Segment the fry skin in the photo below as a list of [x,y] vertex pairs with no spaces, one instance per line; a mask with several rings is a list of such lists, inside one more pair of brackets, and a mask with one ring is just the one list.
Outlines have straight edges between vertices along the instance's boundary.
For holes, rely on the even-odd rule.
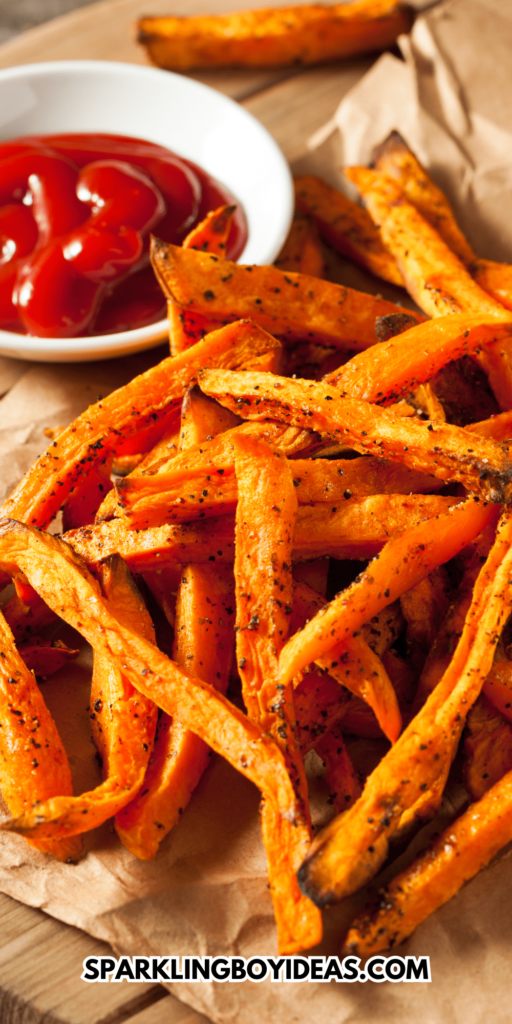
[[[207,214],[206,218],[191,231],[184,240],[182,244],[183,248],[193,248],[203,252],[212,253],[222,258],[226,256],[226,250],[236,206],[224,206]],[[186,310],[172,302],[168,302],[168,310],[170,346],[171,356],[175,355],[201,340],[211,329],[207,318],[197,314],[187,314]]]
[[512,604],[512,588],[509,582],[512,565],[512,522],[508,510],[502,517],[494,545],[476,583],[473,599],[457,649],[446,673],[423,707],[367,780],[362,796],[350,810],[330,823],[317,837],[299,873],[301,888],[319,905],[352,893],[374,875],[386,857],[389,837],[397,830],[404,818],[425,800],[430,812],[440,802],[447,775],[467,713],[478,696],[494,655],[494,647]]
[[489,862],[496,853],[512,839],[512,773],[509,772],[447,829],[379,894],[376,907],[363,911],[352,924],[345,941],[344,952],[364,956],[397,946],[406,939],[425,918],[455,895],[462,886]]
[[355,54],[375,51],[390,47],[401,32],[407,32],[411,25],[411,13],[393,0],[356,0],[349,5],[337,4],[332,6],[313,4],[297,7],[236,12],[231,14],[189,17],[143,17],[138,24],[138,41],[145,47],[152,61],[160,67],[184,71],[194,68],[243,67],[269,68],[293,65],[309,65],[348,57]]
[[[119,499],[117,507],[129,527],[143,529],[169,522],[181,521],[235,511],[238,492],[233,466],[227,457],[223,466],[192,467],[184,471],[177,470],[152,476],[130,477],[118,483],[117,492]],[[319,502],[344,503],[353,496],[389,493],[409,494],[440,489],[442,483],[427,474],[420,474],[396,463],[369,457],[351,460],[293,460],[292,469],[298,504],[303,505]]]
[[[94,738],[103,762],[104,782],[94,790],[76,796],[59,794],[41,802],[11,822],[11,829],[28,838],[53,839],[74,836],[97,827],[113,815],[132,799],[142,784],[154,738],[157,718],[157,706],[138,692],[103,652],[95,651],[91,695],[91,715]],[[128,628],[141,634],[154,643],[154,630],[150,617],[125,565],[118,556],[114,556],[102,566],[101,576],[105,592],[115,603],[116,615]]]
[[[397,267],[396,262],[383,245],[379,232],[366,210],[350,200],[340,191],[334,188],[321,178],[310,176],[300,176],[294,180],[296,204],[299,211],[303,214],[313,218],[323,239],[336,251],[355,260],[375,275],[394,284],[403,285],[403,279]],[[303,269],[291,267],[282,269]]]
[[445,423],[426,423],[397,416],[390,411],[351,397],[342,397],[336,389],[326,384],[247,372],[241,373],[213,370],[199,371],[199,384],[201,389],[227,407],[240,412],[246,419],[260,419],[270,416],[292,425],[307,426],[336,441],[349,442],[356,450],[391,458],[414,469],[431,472],[440,479],[461,481],[468,489],[496,501],[506,501],[509,493],[512,470],[506,447]]
[[297,513],[297,501],[289,463],[264,443],[239,434],[235,442],[235,469],[239,491],[236,520],[235,563],[235,584],[237,613],[236,656],[242,682],[242,694],[249,718],[258,722],[266,733],[272,736],[283,754],[302,814],[292,825],[277,817],[275,807],[264,798],[261,811],[262,834],[267,856],[270,886],[277,926],[279,948],[297,951],[317,944],[322,934],[321,917],[313,904],[302,896],[297,884],[296,871],[309,846],[311,833],[306,777],[296,731],[293,687],[280,685],[278,670],[278,656],[288,632],[293,597],[291,567],[294,524]]
[[287,342],[306,340],[325,346],[333,346],[341,350],[360,351],[375,344],[375,321],[377,317],[400,312],[400,308],[391,302],[307,275],[284,272],[273,266],[249,267],[213,256],[169,244],[153,237],[151,247],[151,258],[154,271],[165,295],[184,309],[218,320],[220,324],[248,317],[275,336]]
[[[421,518],[432,519],[444,514],[458,499],[435,495],[375,495],[367,497],[346,499],[342,506],[319,503],[299,507],[293,549],[293,560],[308,560],[325,557],[365,559],[372,557],[379,552],[393,531],[402,529]],[[133,571],[140,572],[182,564],[207,562],[232,563],[234,556],[234,517],[230,513],[216,517],[140,530],[127,529],[121,518],[67,533],[65,538],[89,566],[100,562],[109,555],[117,553],[123,557]]]
[[482,692],[468,714],[464,739],[463,751],[464,755],[463,770],[464,784],[472,801],[478,800],[497,782],[506,774],[512,770],[512,726],[485,696]]
[[[2,614],[0,612],[0,786],[4,800],[15,818],[26,813],[33,814],[33,807],[60,794],[72,795],[72,778],[67,756],[55,724],[47,708],[35,679],[17,651],[12,634]],[[64,840],[35,836],[31,844],[63,861],[78,859],[82,849],[82,843],[79,837]]]
[[[154,751],[138,795],[116,816],[116,830],[124,845],[137,857],[146,860],[155,856],[161,841],[179,819],[209,761],[210,749],[204,741],[186,728],[177,716],[172,717],[163,713],[159,721]],[[207,565],[189,565],[183,570],[176,611],[174,658],[179,665],[210,684],[221,693],[226,692],[232,662],[234,614],[234,588],[231,568]]]
[[512,326],[504,310],[502,324],[497,317],[472,316],[467,314],[451,314],[416,326],[351,358],[345,365],[326,376],[325,380],[343,394],[384,405],[391,404],[412,388],[428,380],[450,361],[482,349],[486,351],[493,346],[509,340],[512,336]]

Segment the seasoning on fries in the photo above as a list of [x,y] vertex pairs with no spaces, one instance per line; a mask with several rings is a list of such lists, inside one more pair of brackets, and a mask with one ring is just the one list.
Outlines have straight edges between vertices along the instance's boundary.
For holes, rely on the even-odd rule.
[[[58,434],[2,507],[0,561],[1,584],[15,583],[0,613],[0,784],[13,819],[3,826],[64,861],[81,856],[81,835],[114,815],[118,837],[135,857],[150,859],[179,820],[214,751],[253,782],[262,793],[261,823],[280,952],[294,953],[317,946],[322,936],[321,906],[355,892],[376,874],[394,848],[438,811],[454,756],[460,750],[470,806],[355,919],[344,946],[360,956],[396,946],[512,838],[510,819],[512,756],[512,666],[508,620],[512,606],[512,388],[509,363],[512,327],[508,289],[509,267],[478,259],[458,229],[451,208],[399,137],[393,136],[375,154],[375,168],[351,170],[367,202],[367,213],[315,178],[300,178],[296,187],[300,216],[275,267],[243,267],[223,258],[233,209],[216,210],[178,247],[153,240],[152,262],[169,302],[172,356],[94,405]],[[44,677],[77,654],[54,636],[60,620],[75,628],[94,649],[90,727],[103,764],[103,783],[74,797],[68,760],[44,699]],[[324,280],[321,239],[389,281],[403,282],[429,318]],[[313,837],[304,757],[312,751],[324,762],[331,821]],[[159,650],[145,596],[159,606],[169,636]],[[367,745],[377,765],[364,779],[354,756],[354,737]],[[365,1],[343,11],[385,11],[393,5]],[[191,22],[229,23],[222,19],[165,19],[188,31]],[[45,532],[61,510],[63,535]]]

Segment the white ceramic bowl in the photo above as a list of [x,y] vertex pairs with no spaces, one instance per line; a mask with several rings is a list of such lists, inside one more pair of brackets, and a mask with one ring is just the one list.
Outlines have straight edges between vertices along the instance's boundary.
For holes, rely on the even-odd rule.
[[[138,137],[164,146],[197,163],[226,186],[242,204],[248,220],[249,238],[240,262],[265,264],[273,262],[285,239],[293,212],[293,188],[289,168],[277,144],[261,124],[238,104],[212,89],[178,74],[124,63],[76,60],[26,65],[0,71],[0,140],[33,133],[100,132]],[[0,354],[38,361],[87,361],[118,356],[152,347],[167,334],[167,320],[149,326],[115,334],[71,339],[41,339],[0,330]]]

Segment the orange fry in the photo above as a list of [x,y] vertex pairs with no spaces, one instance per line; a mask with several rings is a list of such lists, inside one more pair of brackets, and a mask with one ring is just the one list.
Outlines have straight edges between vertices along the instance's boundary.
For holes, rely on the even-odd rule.
[[[154,737],[157,718],[157,708],[153,701],[140,694],[106,654],[96,650],[94,657],[91,702],[93,733],[102,758],[105,781],[95,789],[76,796],[59,794],[48,798],[27,809],[10,824],[11,829],[28,838],[54,839],[73,836],[97,827],[113,815],[133,797],[142,784]],[[115,599],[116,615],[126,626],[154,642],[154,632],[150,617],[126,567],[115,555],[102,568],[102,582],[107,595]]]
[[[298,513],[293,550],[294,560],[307,560],[330,556],[337,558],[371,558],[380,550],[392,532],[402,529],[421,518],[433,519],[447,511],[459,499],[433,495],[376,495],[368,497],[347,499],[339,506],[323,503],[301,506]],[[127,529],[123,521],[116,519],[67,533],[65,538],[89,565],[94,565],[113,553],[120,553],[133,571],[140,572],[182,564],[214,561],[228,563],[234,560],[234,520],[232,515],[226,514],[217,517],[138,530]]]
[[279,681],[278,656],[287,635],[292,606],[292,581],[291,568],[293,536],[297,505],[290,464],[263,442],[239,435],[235,443],[235,469],[239,491],[236,519],[235,580],[237,614],[236,655],[242,683],[242,693],[249,717],[260,723],[265,732],[271,735],[282,752],[296,793],[301,815],[292,826],[279,819],[273,804],[264,799],[261,814],[262,833],[267,856],[270,886],[278,932],[279,947],[295,951],[317,944],[322,934],[321,918],[313,904],[302,896],[297,884],[296,871],[307,850],[311,837],[307,785],[301,753],[297,743],[293,689],[291,685],[283,687]]
[[364,266],[374,274],[394,284],[403,285],[403,279],[393,258],[383,245],[379,232],[366,210],[350,200],[340,191],[334,188],[321,178],[310,176],[302,176],[295,179],[294,185],[297,208],[301,213],[314,218],[322,238],[338,252],[353,259]]
[[[15,817],[32,812],[33,806],[62,794],[72,795],[72,779],[68,760],[55,724],[47,708],[35,679],[16,649],[13,636],[2,614],[0,612],[0,784],[3,797],[10,811]],[[37,836],[32,841],[32,845],[43,851],[52,853],[61,860],[76,859],[81,853],[81,840],[76,838],[62,840]]]
[[278,9],[274,8],[217,15],[188,17],[143,17],[138,24],[138,40],[145,46],[152,61],[160,67],[183,70],[196,68],[241,67],[271,67],[307,65],[344,58],[355,54],[376,51],[390,47],[401,32],[407,32],[411,24],[411,13],[393,0],[357,0],[349,5],[342,3],[333,5],[313,4]]
[[414,469],[430,472],[441,479],[458,480],[468,488],[494,501],[506,501],[509,493],[512,468],[506,447],[446,423],[428,423],[397,416],[390,411],[351,397],[341,397],[337,390],[326,384],[249,372],[240,373],[215,370],[204,370],[199,373],[200,388],[227,407],[237,411],[248,419],[260,419],[269,416],[296,426],[307,426],[336,441],[350,442],[357,450],[389,457]]
[[512,324],[507,313],[503,311],[503,323],[499,323],[499,317],[478,316],[461,313],[444,316],[414,327],[353,357],[339,369],[326,376],[326,382],[339,389],[342,394],[385,405],[397,401],[403,394],[432,377],[450,361],[480,349],[487,350],[494,345],[512,338]]
[[344,944],[344,952],[364,956],[397,946],[406,939],[425,918],[445,903],[504,846],[512,840],[512,773],[509,772],[440,835],[408,867],[398,874],[386,888],[381,890],[374,905],[363,911],[352,924]]
[[187,310],[226,323],[248,316],[266,330],[288,342],[305,340],[344,350],[362,350],[375,344],[375,321],[377,317],[400,312],[400,307],[390,302],[315,277],[289,272],[285,273],[273,266],[245,266],[153,239],[151,252],[152,264],[162,289],[167,297]]
[[[155,855],[162,840],[179,819],[210,759],[210,749],[203,740],[185,727],[177,716],[172,717],[163,712],[159,722],[154,749],[143,783],[137,796],[116,817],[116,830],[123,843],[133,854],[142,859],[149,859]],[[176,615],[174,656],[178,665],[224,693],[227,689],[233,653],[234,599],[232,570],[208,564],[186,567],[182,572]]]
[[0,522],[0,568],[11,575],[21,571],[45,600],[71,625],[80,631],[93,647],[102,651],[121,667],[133,686],[171,715],[178,713],[185,724],[259,787],[269,801],[274,803],[278,814],[289,823],[299,820],[300,812],[282,753],[273,740],[262,732],[259,727],[208,684],[185,672],[147,640],[129,630],[116,618],[113,608],[99,593],[99,587],[69,546],[57,537],[10,520]]

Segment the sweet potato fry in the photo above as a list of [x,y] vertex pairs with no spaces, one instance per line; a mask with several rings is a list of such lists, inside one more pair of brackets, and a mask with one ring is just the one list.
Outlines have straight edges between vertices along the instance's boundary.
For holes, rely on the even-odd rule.
[[[91,713],[93,734],[103,762],[104,782],[95,789],[76,796],[59,794],[48,798],[27,809],[10,824],[11,829],[28,838],[52,839],[73,836],[96,827],[118,812],[136,794],[142,783],[154,738],[157,718],[157,708],[153,701],[140,694],[104,652],[95,650],[91,693]],[[117,555],[102,566],[102,581],[105,592],[115,603],[116,617],[128,627],[154,643],[154,632],[150,617],[125,565]]]
[[497,710],[507,719],[512,723],[512,664],[509,658],[497,654],[491,670],[486,679],[483,688],[483,692],[488,699]]
[[[224,206],[207,214],[206,218],[191,231],[184,240],[182,244],[184,248],[193,248],[203,252],[212,253],[222,258],[226,256],[226,249],[236,206]],[[186,310],[172,302],[168,302],[169,331],[171,355],[175,355],[199,341],[212,329],[209,325],[208,318],[197,314],[188,315]]]
[[[59,794],[72,794],[72,779],[68,760],[55,724],[46,706],[34,677],[15,647],[13,636],[4,618],[0,612],[0,712],[1,718],[0,741],[0,784],[4,800],[15,818],[26,813],[33,814],[33,807]],[[52,853],[61,860],[76,859],[81,851],[81,840],[67,839],[61,842],[37,836],[31,844],[41,850]]]
[[341,397],[337,390],[328,385],[250,372],[241,373],[205,369],[199,373],[199,383],[202,390],[247,419],[261,419],[268,416],[296,426],[307,426],[336,441],[349,441],[356,450],[391,458],[414,469],[431,472],[440,479],[460,481],[468,488],[496,501],[508,500],[512,467],[504,446],[448,424],[433,424],[396,416],[390,411],[350,397]]
[[306,674],[294,691],[294,698],[297,726],[297,741],[303,754],[314,748],[319,739],[344,717],[351,705],[353,699],[352,695],[327,674],[315,670]]
[[[210,751],[204,741],[186,728],[177,716],[172,717],[163,712],[159,722],[154,749],[140,792],[116,817],[116,830],[124,845],[140,859],[150,859],[155,855],[162,840],[178,820],[209,761]],[[174,658],[179,666],[207,682],[220,692],[225,693],[229,679],[234,645],[234,583],[231,568],[208,565],[188,566],[182,573],[176,616]]]
[[397,180],[405,194],[423,216],[434,228],[467,268],[480,287],[508,309],[512,309],[512,269],[510,265],[478,259],[469,243],[458,226],[454,213],[444,194],[434,183],[398,133],[394,132],[374,151],[372,162],[377,170]]
[[300,819],[300,809],[279,747],[238,709],[206,683],[185,672],[144,638],[128,629],[116,618],[112,605],[99,593],[99,587],[69,546],[57,537],[12,520],[3,520],[0,526],[0,568],[10,574],[22,572],[45,600],[72,626],[79,629],[92,646],[108,655],[138,690],[172,715],[178,713],[185,724],[259,787],[269,803],[273,802],[277,815],[290,824]]
[[[314,218],[321,236],[335,251],[351,258],[365,267],[377,276],[394,284],[403,285],[403,279],[397,267],[396,262],[383,245],[379,232],[366,210],[350,200],[340,191],[334,188],[321,178],[310,176],[302,176],[295,179],[295,197],[298,210],[308,216]],[[303,269],[290,267],[284,269]]]
[[218,15],[187,17],[145,17],[140,20],[138,40],[145,46],[152,61],[162,68],[183,70],[198,68],[239,67],[274,67],[315,64],[388,48],[401,32],[407,32],[411,24],[411,13],[393,0],[356,0],[349,5],[339,4],[332,6],[316,4],[278,9],[273,8]]
[[84,466],[103,458],[106,449],[115,449],[118,436],[132,434],[180,405],[186,388],[195,381],[198,368],[206,363],[227,366],[241,366],[248,356],[262,353],[276,347],[277,342],[254,324],[233,324],[209,337],[189,352],[167,359],[89,408],[67,427],[37,461],[2,507],[2,514],[42,527],[49,524],[82,474]]
[[[409,293],[426,313],[433,316],[463,312],[502,317],[504,307],[480,288],[463,265],[439,235],[406,198],[399,185],[391,179],[365,168],[352,168],[346,172],[348,177],[357,184],[372,218],[380,228],[383,242],[396,259]],[[504,343],[503,348],[497,346],[479,357],[500,407],[506,411],[512,405],[512,346]]]
[[480,801],[472,805],[378,895],[375,903],[356,918],[349,931],[344,946],[344,951],[363,956],[396,946],[406,939],[422,921],[436,909],[445,903],[503,847],[512,839],[512,776],[509,772],[485,794]]
[[361,794],[361,783],[350,758],[339,725],[336,725],[315,744],[315,751],[324,763],[326,770],[326,782],[330,791],[329,802],[333,804],[335,810],[340,813],[352,806]]
[[376,317],[401,311],[394,303],[314,277],[282,271],[275,267],[249,267],[191,250],[185,250],[153,238],[151,252],[152,264],[165,296],[188,311],[208,316],[221,324],[248,317],[274,335],[288,342],[305,339],[344,350],[360,351],[376,343],[374,325]]
[[328,652],[334,645],[347,637],[439,565],[454,557],[469,541],[480,533],[490,521],[496,522],[497,508],[469,500],[457,506],[437,518],[435,532],[428,521],[412,526],[388,541],[380,554],[352,585],[338,595],[297,635],[293,636],[284,647],[280,660],[280,667],[283,680],[291,679],[306,666]]
[[469,712],[466,725],[463,749],[464,753],[463,770],[464,784],[472,801],[478,800],[497,782],[507,773],[512,771],[512,726],[482,693]]
[[495,543],[477,580],[471,607],[466,619],[462,635],[449,668],[424,706],[368,779],[361,798],[346,814],[337,818],[316,838],[299,874],[302,889],[320,905],[351,893],[374,874],[387,855],[388,839],[398,828],[403,819],[425,800],[432,806],[432,790],[439,802],[467,713],[478,696],[494,655],[494,647],[512,603],[512,588],[509,581],[512,564],[512,520],[508,511],[502,515]]
[[105,461],[96,461],[74,486],[65,503],[62,512],[62,527],[64,531],[69,529],[78,528],[94,522],[95,514],[106,496],[113,488],[111,477],[113,457],[113,452],[108,452]]
[[450,586],[448,577],[444,566],[440,566],[401,595],[400,601],[401,609],[407,624],[408,663],[418,674],[423,667],[427,656],[431,650],[450,606]]
[[428,222],[432,225],[455,255],[467,266],[471,265],[476,258],[475,254],[456,222],[455,215],[443,192],[434,183],[398,132],[393,131],[385,141],[374,149],[372,156],[372,166],[379,172],[395,180],[408,198]]
[[15,593],[7,602],[2,609],[3,615],[12,633],[17,644],[28,642],[38,635],[44,627],[55,622],[57,618],[55,614],[29,585],[19,580],[14,580]]
[[295,873],[312,839],[305,772],[295,733],[296,725],[292,685],[284,687],[279,683],[278,656],[287,635],[292,607],[291,557],[297,501],[289,463],[264,443],[239,434],[235,443],[235,465],[239,494],[236,517],[235,582],[237,615],[236,656],[242,682],[242,694],[249,716],[273,737],[283,754],[302,814],[293,826],[278,820],[273,804],[264,799],[261,814],[262,834],[267,856],[270,888],[274,906],[280,948],[299,949],[316,944],[321,939],[321,919],[314,905],[300,894]]
[[295,214],[285,243],[274,263],[277,268],[284,272],[292,271],[315,277],[326,278],[326,266],[318,231],[312,218]]
[[[433,519],[444,513],[460,499],[434,495],[376,495],[368,497],[347,499],[341,506],[319,503],[299,507],[293,550],[294,560],[307,560],[330,556],[337,558],[371,558],[380,550],[393,531],[402,529],[421,518]],[[139,572],[181,564],[215,561],[222,563],[234,561],[234,522],[232,514],[225,514],[217,517],[139,530],[127,529],[122,519],[115,519],[66,534],[66,539],[88,564],[94,565],[113,553],[119,553],[134,571]]]
[[385,405],[396,401],[406,392],[417,385],[428,380],[450,361],[483,348],[487,351],[491,346],[505,342],[512,337],[512,324],[507,319],[508,315],[503,311],[503,323],[496,317],[477,316],[459,313],[442,317],[414,327],[357,355],[324,379],[343,394]]
[[[117,488],[119,499],[118,508],[130,528],[149,528],[166,522],[181,521],[234,511],[238,495],[236,479],[230,459],[226,459],[223,466],[192,467],[186,470],[176,470],[152,476],[131,477],[118,483]],[[374,494],[409,494],[440,489],[442,482],[426,474],[420,474],[396,463],[370,457],[351,460],[292,460],[293,479],[299,505],[326,502],[343,504],[354,495],[359,496]]]

